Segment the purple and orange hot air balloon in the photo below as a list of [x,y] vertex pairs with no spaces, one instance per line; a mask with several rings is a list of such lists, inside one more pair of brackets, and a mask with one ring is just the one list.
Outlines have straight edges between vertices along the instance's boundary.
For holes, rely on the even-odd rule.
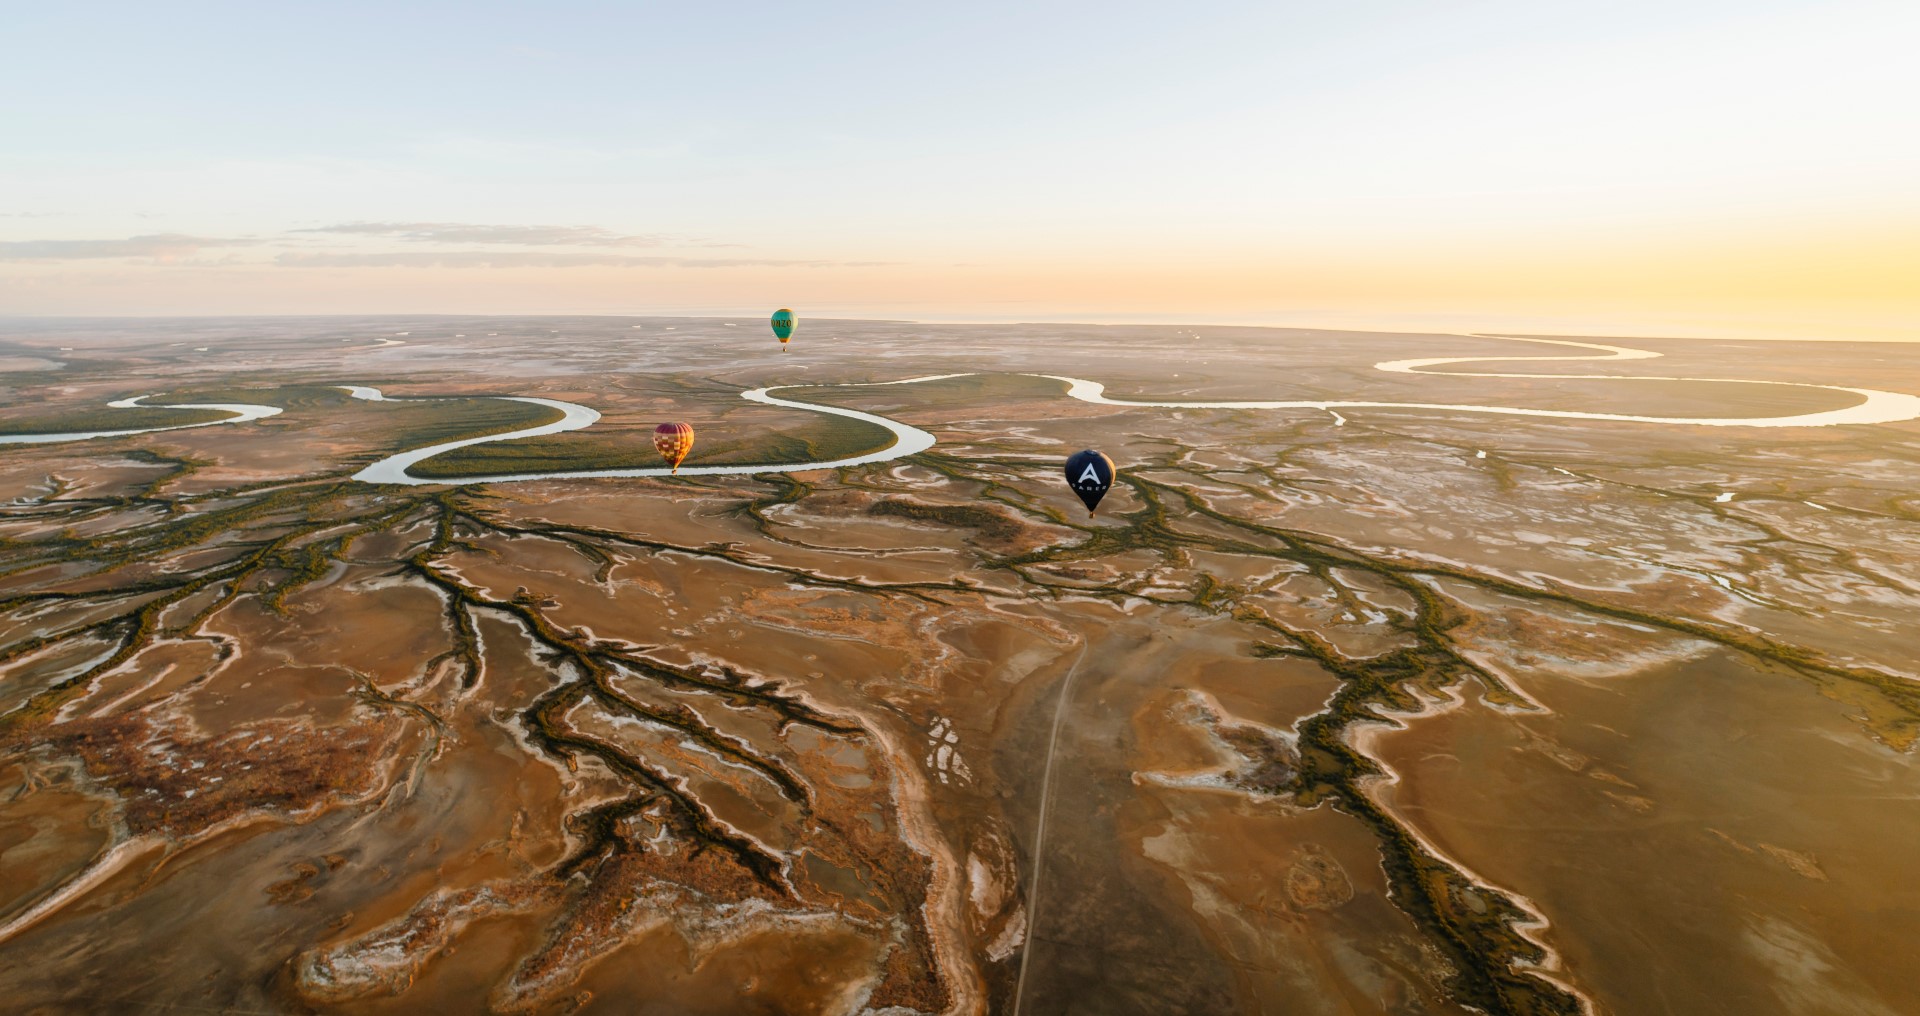
[[653,433],[653,442],[657,451],[676,473],[678,467],[688,454],[694,442],[694,429],[688,424],[680,422],[671,422],[658,425]]

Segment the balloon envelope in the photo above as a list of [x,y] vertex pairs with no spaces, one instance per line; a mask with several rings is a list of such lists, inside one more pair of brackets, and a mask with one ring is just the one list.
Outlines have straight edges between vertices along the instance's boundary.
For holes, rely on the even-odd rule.
[[694,440],[694,430],[688,423],[672,422],[658,425],[653,433],[653,442],[656,449],[675,472],[690,450]]
[[790,309],[779,309],[771,317],[772,330],[780,342],[784,344],[789,341],[797,322],[795,315]]
[[1074,454],[1066,460],[1064,473],[1069,484],[1087,507],[1090,515],[1113,483],[1116,468],[1108,457],[1098,451],[1087,449]]

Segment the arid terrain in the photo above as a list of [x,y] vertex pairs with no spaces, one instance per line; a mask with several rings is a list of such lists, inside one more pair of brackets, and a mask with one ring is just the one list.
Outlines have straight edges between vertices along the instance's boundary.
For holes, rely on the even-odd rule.
[[[1920,425],[1900,408],[1920,389],[1920,345],[1594,338],[1556,344],[1509,337],[1255,329],[813,321],[784,353],[759,318],[379,318],[0,321],[0,436],[145,432],[0,446],[0,1007],[10,1012],[541,1013],[1812,1013],[1884,1016],[1920,1011],[1912,960],[1920,934]],[[1119,479],[1091,519],[1059,475],[1065,455],[1090,446],[1114,459]],[[699,435],[680,476],[551,474],[659,471],[650,431],[671,419]],[[551,433],[463,446],[381,473],[402,451],[537,428]],[[1820,417],[1866,402],[1878,423]],[[920,431],[932,447],[891,457]]]

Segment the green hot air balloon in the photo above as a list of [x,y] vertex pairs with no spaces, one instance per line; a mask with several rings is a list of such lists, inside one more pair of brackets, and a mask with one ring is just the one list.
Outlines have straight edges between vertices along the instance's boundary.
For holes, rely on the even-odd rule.
[[781,344],[784,352],[796,325],[796,319],[794,313],[789,309],[784,308],[774,312],[771,318],[772,329]]

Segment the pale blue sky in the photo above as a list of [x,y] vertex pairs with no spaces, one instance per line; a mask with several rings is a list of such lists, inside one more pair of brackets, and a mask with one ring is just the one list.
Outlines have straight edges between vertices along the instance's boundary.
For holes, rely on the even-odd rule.
[[[1897,325],[1904,312],[1878,276],[1909,264],[1894,233],[1920,222],[1916,4],[1859,2],[1480,3],[731,4],[8,4],[0,69],[0,311],[690,310],[807,301],[839,311],[987,317],[1073,312],[1200,319],[1307,313],[1454,313],[1484,301],[1489,314],[1687,302],[1640,266],[1670,256],[1692,265],[1732,251],[1735,276],[1697,286],[1723,303],[1794,277],[1794,250],[1873,252],[1845,278],[1810,282],[1807,302]],[[1779,258],[1738,269],[1764,247]]]

